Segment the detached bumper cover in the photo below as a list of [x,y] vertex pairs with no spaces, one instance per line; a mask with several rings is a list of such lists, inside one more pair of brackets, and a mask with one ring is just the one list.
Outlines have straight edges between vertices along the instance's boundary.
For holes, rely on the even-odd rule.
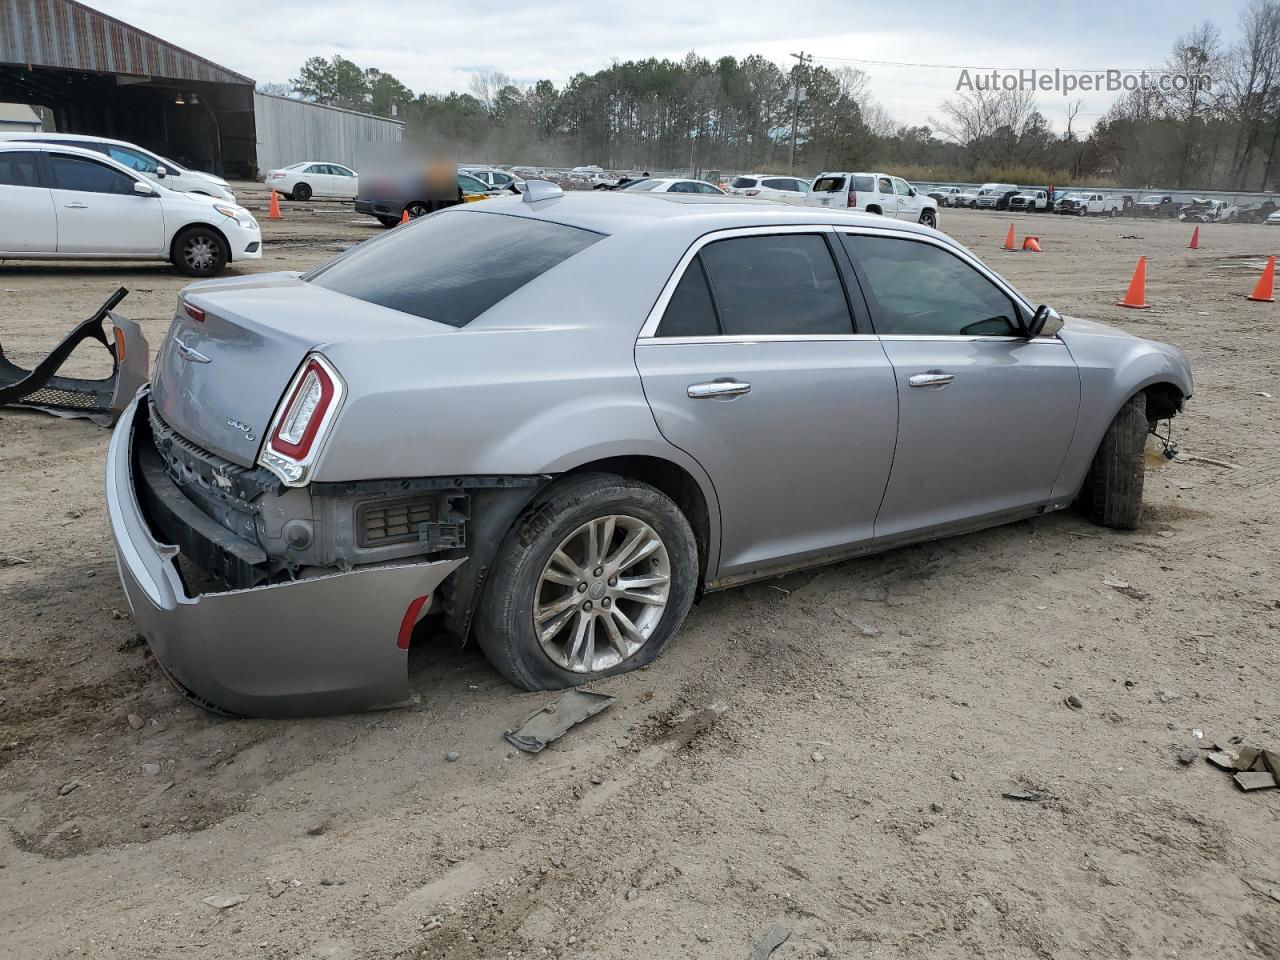
[[416,598],[428,595],[464,561],[454,560],[362,569],[287,583],[192,597],[187,594],[175,562],[179,547],[156,541],[140,504],[135,483],[134,424],[145,389],[122,414],[109,448],[106,467],[107,506],[121,580],[137,627],[166,673],[199,703],[231,713],[254,716],[289,716],[346,712],[393,705],[408,699],[407,652],[396,644],[407,609]]
[[[122,286],[93,315],[76,326],[48,356],[30,371],[10,362],[0,345],[0,404],[36,409],[63,417],[84,417],[102,426],[111,426],[147,378],[149,355],[148,345],[137,323],[111,312],[128,294]],[[109,377],[96,380],[56,375],[80,343],[88,339],[99,341],[112,356],[113,370]],[[114,336],[109,338],[103,327],[108,318],[112,322]]]

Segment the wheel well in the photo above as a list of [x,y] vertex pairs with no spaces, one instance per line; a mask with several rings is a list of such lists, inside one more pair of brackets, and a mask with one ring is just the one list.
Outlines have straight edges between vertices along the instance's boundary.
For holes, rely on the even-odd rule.
[[868,213],[881,214],[883,213],[879,205],[868,205],[867,210]]
[[1181,410],[1184,399],[1182,392],[1175,384],[1165,382],[1150,385],[1143,390],[1147,396],[1147,419],[1152,422],[1173,417]]
[[218,228],[211,224],[199,222],[186,225],[174,235],[170,248],[170,261],[175,262],[177,258],[177,247],[180,240],[191,230],[197,228],[203,228],[207,229],[216,235],[221,243],[228,262],[233,259],[230,245],[224,233]]
[[710,518],[708,505],[699,484],[685,469],[669,461],[650,456],[624,456],[604,459],[581,465],[562,476],[569,476],[586,472],[605,472],[619,475],[651,485],[672,499],[685,515],[693,531],[697,545],[700,571],[699,582],[704,582],[707,574],[707,564],[710,539]]

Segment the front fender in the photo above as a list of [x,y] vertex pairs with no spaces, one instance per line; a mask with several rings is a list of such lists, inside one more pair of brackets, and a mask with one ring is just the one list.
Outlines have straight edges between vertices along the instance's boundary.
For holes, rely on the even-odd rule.
[[1077,427],[1053,492],[1053,500],[1057,505],[1073,499],[1080,488],[1105,431],[1123,405],[1138,392],[1159,384],[1169,384],[1178,390],[1184,402],[1194,391],[1193,375],[1187,358],[1177,347],[1135,337],[1103,324],[1066,317],[1061,336],[1079,367],[1081,379],[1081,404]]

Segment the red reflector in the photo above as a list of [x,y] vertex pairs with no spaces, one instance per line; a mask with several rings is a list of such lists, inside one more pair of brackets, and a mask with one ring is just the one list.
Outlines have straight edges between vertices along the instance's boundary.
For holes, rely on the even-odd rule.
[[422,608],[428,600],[430,596],[421,596],[411,601],[407,608],[399,630],[397,645],[400,649],[405,650],[409,649],[412,633]]
[[856,207],[857,203],[856,198],[856,193],[852,190],[848,193],[847,206],[850,208]]
[[197,322],[204,323],[206,316],[205,311],[190,304],[183,301],[183,308],[188,317]]

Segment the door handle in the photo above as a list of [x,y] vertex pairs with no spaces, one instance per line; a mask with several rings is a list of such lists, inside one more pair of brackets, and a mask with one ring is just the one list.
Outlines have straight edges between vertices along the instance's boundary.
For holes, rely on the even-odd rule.
[[939,388],[944,387],[954,381],[954,375],[935,371],[913,375],[909,379],[909,385],[914,388],[928,387]]
[[67,208],[76,209],[84,209],[88,208],[88,204],[81,202],[68,202],[63,205]]
[[688,389],[688,396],[695,399],[708,398],[716,399],[720,398],[725,399],[745,395],[751,391],[751,383],[734,380],[717,380],[709,382],[690,385]]

